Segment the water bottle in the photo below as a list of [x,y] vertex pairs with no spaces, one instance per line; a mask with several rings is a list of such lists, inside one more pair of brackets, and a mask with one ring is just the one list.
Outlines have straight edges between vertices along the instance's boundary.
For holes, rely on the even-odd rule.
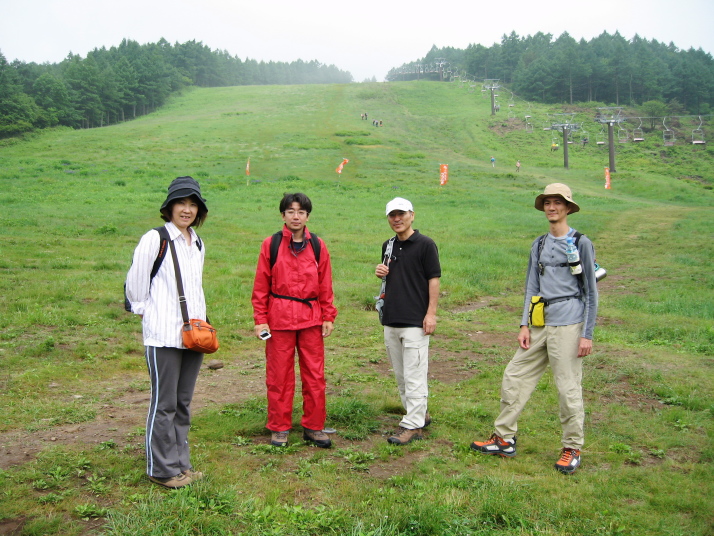
[[605,268],[596,263],[595,264],[595,272],[596,282],[598,282],[605,278],[607,274],[607,272]]
[[575,275],[582,273],[582,267],[580,263],[580,259],[578,250],[575,245],[573,237],[568,236],[566,239],[567,244],[566,247],[566,253],[569,266],[572,274]]

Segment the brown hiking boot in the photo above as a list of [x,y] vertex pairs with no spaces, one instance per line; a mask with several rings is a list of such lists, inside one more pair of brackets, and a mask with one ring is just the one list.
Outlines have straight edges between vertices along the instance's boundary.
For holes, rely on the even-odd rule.
[[331,441],[328,435],[321,430],[311,430],[304,427],[303,440],[313,442],[317,446],[321,448],[327,448],[331,447]]
[[409,429],[401,427],[395,434],[388,438],[388,442],[392,444],[401,445],[405,445],[413,441],[423,439],[422,429]]
[[175,489],[183,487],[192,484],[192,479],[188,476],[182,473],[170,478],[160,478],[149,476],[149,480],[157,484],[171,489]]
[[183,474],[188,477],[194,482],[200,480],[204,478],[204,473],[199,471],[194,471],[193,469],[189,469],[189,470],[182,471]]
[[289,431],[283,431],[279,432],[271,432],[271,445],[279,447],[287,447],[288,443],[288,439]]
[[431,424],[432,420],[432,419],[428,411],[427,411],[425,415],[425,417],[424,428],[428,427]]

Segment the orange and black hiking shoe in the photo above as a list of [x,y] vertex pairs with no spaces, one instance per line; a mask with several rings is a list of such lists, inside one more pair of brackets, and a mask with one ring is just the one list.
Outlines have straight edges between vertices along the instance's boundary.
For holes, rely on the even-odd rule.
[[555,468],[562,473],[567,474],[571,474],[575,472],[580,465],[581,462],[580,457],[580,451],[572,448],[563,448],[561,452],[561,457],[555,464]]
[[469,446],[473,450],[488,454],[499,455],[503,457],[514,457],[516,454],[516,437],[509,439],[504,439],[494,433],[486,442],[474,442]]

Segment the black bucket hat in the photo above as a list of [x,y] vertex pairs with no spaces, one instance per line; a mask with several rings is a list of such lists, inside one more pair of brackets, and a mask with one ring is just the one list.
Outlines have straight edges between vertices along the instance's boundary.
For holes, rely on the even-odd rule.
[[194,196],[202,208],[204,212],[208,212],[205,199],[201,195],[200,185],[196,180],[189,176],[175,178],[168,188],[168,195],[161,207],[161,211],[173,200]]

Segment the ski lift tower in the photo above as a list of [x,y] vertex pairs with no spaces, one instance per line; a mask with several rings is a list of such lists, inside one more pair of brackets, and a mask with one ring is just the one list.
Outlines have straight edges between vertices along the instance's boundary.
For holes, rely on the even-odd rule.
[[495,100],[495,90],[501,87],[498,83],[500,79],[484,79],[484,89],[490,90],[491,98],[491,115],[495,115],[496,111]]
[[551,130],[557,130],[562,132],[563,140],[564,169],[569,169],[569,160],[568,141],[569,133],[579,129],[581,125],[574,122],[575,118],[575,113],[564,113],[560,114],[551,114],[553,121],[551,124]]
[[609,157],[609,168],[610,172],[615,172],[614,130],[614,123],[619,125],[627,119],[622,116],[623,107],[599,107],[597,110],[597,114],[594,120],[602,125],[608,124]]
[[436,58],[435,61],[438,68],[439,76],[441,81],[443,82],[444,76],[444,65],[448,65],[450,63],[445,59],[447,58]]

